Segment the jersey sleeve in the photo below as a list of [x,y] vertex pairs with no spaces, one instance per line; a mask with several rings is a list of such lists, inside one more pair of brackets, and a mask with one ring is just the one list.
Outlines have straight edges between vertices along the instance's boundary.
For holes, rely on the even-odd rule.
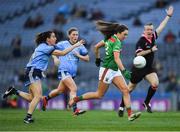
[[80,52],[79,50],[80,55],[83,55],[84,56],[88,54],[88,50],[82,45],[80,48]]
[[143,38],[142,36],[137,43],[136,46],[136,53],[138,53],[142,51],[143,50],[145,50],[145,44],[146,42]]
[[120,51],[120,50],[122,47],[122,46],[121,42],[115,41],[113,45],[113,51],[121,52]]
[[41,44],[41,46],[37,48],[37,51],[42,52],[45,54],[50,55],[51,55],[51,53],[56,49],[54,48],[56,47],[45,44]]
[[49,49],[48,53],[50,56],[55,49],[56,49],[55,46],[51,46]]
[[58,43],[57,43],[55,47],[56,47],[57,50],[64,50],[65,49],[63,45],[64,44],[60,42]]
[[153,34],[153,38],[156,40],[158,37],[156,30]]

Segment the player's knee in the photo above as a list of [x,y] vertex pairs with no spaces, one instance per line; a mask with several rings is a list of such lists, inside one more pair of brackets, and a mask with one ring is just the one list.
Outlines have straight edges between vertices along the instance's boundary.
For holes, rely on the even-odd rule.
[[38,101],[40,101],[42,97],[41,95],[37,95],[33,97]]
[[72,94],[76,94],[77,92],[78,91],[74,89],[72,90],[71,91]]
[[157,84],[153,84],[152,86],[151,84],[151,88],[154,90],[157,90],[158,86]]
[[28,102],[31,102],[33,98],[34,97],[29,97],[28,100]]

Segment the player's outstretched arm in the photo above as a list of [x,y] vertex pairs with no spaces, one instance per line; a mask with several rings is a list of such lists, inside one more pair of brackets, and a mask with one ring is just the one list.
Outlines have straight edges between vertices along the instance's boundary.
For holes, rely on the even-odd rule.
[[104,41],[101,41],[97,43],[94,47],[94,51],[96,58],[100,58],[99,48],[104,47],[102,46],[106,46],[105,45]]
[[168,10],[167,8],[166,11],[167,15],[164,19],[160,24],[159,26],[156,30],[158,37],[162,31],[171,17],[172,17],[174,8],[172,7],[174,6],[169,6]]
[[70,52],[71,51],[75,48],[83,44],[85,44],[85,41],[83,40],[78,41],[76,44],[75,44],[68,48],[62,51],[60,50],[54,50],[52,53],[52,55],[59,56],[63,56]]

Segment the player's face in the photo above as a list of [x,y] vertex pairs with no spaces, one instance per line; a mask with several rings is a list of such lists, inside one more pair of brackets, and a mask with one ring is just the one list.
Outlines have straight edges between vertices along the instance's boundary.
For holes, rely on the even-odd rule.
[[72,31],[70,35],[69,33],[69,36],[68,36],[70,40],[71,43],[73,44],[77,43],[79,36],[79,35],[78,31]]
[[153,33],[153,25],[146,25],[144,28],[144,33],[146,37],[147,35],[147,38],[151,38]]
[[120,33],[117,33],[117,35],[118,39],[122,41],[123,40],[127,38],[128,34],[128,30],[126,30]]
[[51,33],[51,34],[50,38],[47,38],[47,43],[50,45],[55,45],[56,43],[57,37],[56,39],[55,33]]

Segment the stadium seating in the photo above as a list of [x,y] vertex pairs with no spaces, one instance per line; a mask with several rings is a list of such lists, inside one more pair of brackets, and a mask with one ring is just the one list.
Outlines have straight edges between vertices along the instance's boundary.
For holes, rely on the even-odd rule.
[[[130,0],[123,1],[115,0],[93,0],[87,4],[87,1],[83,0],[54,0],[53,2],[49,3],[45,6],[41,6],[19,16],[9,21],[0,24],[0,39],[1,45],[6,49],[0,48],[0,67],[1,65],[0,74],[0,85],[4,87],[13,82],[16,70],[23,69],[28,60],[30,53],[24,58],[16,59],[3,60],[7,54],[11,52],[9,48],[10,46],[11,40],[16,34],[20,34],[22,38],[22,46],[31,47],[31,52],[34,45],[34,36],[39,32],[50,29],[55,28],[62,30],[65,34],[68,27],[75,26],[79,28],[81,37],[87,39],[88,45],[92,45],[92,46],[103,38],[101,34],[96,31],[93,21],[86,18],[74,18],[69,14],[67,23],[63,25],[54,25],[53,20],[55,16],[58,12],[59,7],[65,4],[69,5],[69,9],[72,9],[75,4],[85,6],[87,11],[88,15],[90,15],[92,9],[98,9],[103,12],[105,20],[110,20],[117,21],[121,23],[126,24],[129,28],[129,35],[125,42],[123,53],[123,61],[126,67],[129,69],[131,65],[132,61],[134,55],[135,43],[141,34],[143,30],[143,26],[138,27],[134,27],[132,23],[137,14],[139,13],[139,16],[143,24],[150,21],[154,23],[156,28],[166,14],[162,9],[158,9],[152,8],[156,0],[146,1],[144,4],[143,0],[133,0],[133,2]],[[162,33],[158,40],[159,47],[159,51],[157,54],[157,58],[160,59],[164,67],[164,73],[169,70],[174,69],[177,74],[180,75],[180,70],[178,66],[180,59],[180,53],[179,51],[180,47],[177,43],[170,47],[166,44],[164,44],[163,38],[166,33],[170,29],[177,35],[179,31],[179,24],[176,18],[180,18],[180,13],[176,13],[180,5],[179,1],[175,2],[177,3],[172,3],[175,9],[175,13],[170,23],[168,23],[168,27]],[[87,91],[95,90],[97,86],[98,74],[98,68],[94,64],[94,55],[90,48],[90,63],[86,63],[82,62],[79,66],[79,75],[76,80],[79,87],[79,93],[83,93]],[[43,0],[24,0],[23,2],[18,0],[10,1],[12,0],[6,0],[1,3],[0,8],[0,15],[2,18],[9,14],[13,14],[16,10],[22,10],[24,7],[28,7],[32,5],[37,5]],[[38,13],[42,13],[44,20],[44,24],[34,29],[24,29],[23,25],[26,19],[30,16],[34,17]],[[146,82],[142,82],[137,88],[136,95],[138,96],[146,91]],[[119,96],[116,89],[112,87],[107,94],[107,98],[115,97]],[[165,83],[161,83],[159,88],[162,93],[164,92]],[[167,56],[167,52],[169,53],[173,52],[177,53],[175,57],[170,56],[170,57]],[[143,9],[145,10],[145,8],[149,8],[149,12],[142,10]],[[5,89],[0,89],[1,94]],[[177,42],[180,40],[178,37]],[[129,16],[126,18],[124,17]]]

